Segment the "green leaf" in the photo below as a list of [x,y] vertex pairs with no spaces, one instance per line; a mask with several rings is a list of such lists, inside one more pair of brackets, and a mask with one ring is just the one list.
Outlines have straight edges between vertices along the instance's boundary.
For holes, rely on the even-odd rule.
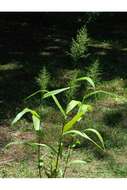
[[54,148],[50,145],[44,144],[34,143],[27,141],[14,141],[16,142],[12,142],[6,145],[5,148],[7,148],[12,145],[19,145],[23,144],[35,147],[36,146],[38,146],[43,147],[48,149],[55,154],[57,154],[57,151],[54,149],[56,148]]
[[82,77],[75,80],[80,81],[86,80],[95,90],[95,85],[93,81],[90,77]]
[[25,97],[25,101],[29,99],[39,93],[44,92],[49,92],[46,90],[39,90],[30,95],[26,98]]
[[65,118],[66,118],[66,114],[64,110],[60,104],[58,100],[55,95],[52,95],[52,97],[57,106]]
[[35,131],[39,131],[40,129],[40,120],[37,116],[33,114],[33,116],[32,114],[33,124]]
[[9,143],[4,147],[7,148],[12,145],[16,145],[27,144],[29,142],[27,141],[17,141]]
[[103,144],[102,147],[98,144],[86,134],[83,132],[81,132],[77,130],[69,130],[71,131],[67,131],[63,133],[63,136],[67,135],[71,135],[74,134],[82,137],[88,140],[94,144],[100,149],[104,151]]
[[80,106],[81,104],[81,102],[79,101],[74,100],[70,101],[71,102],[67,105],[66,114],[67,114],[71,111],[77,106]]
[[7,148],[12,145],[19,145],[23,144],[35,147],[36,146],[38,146],[43,147],[48,149],[52,152],[54,153],[52,154],[57,154],[57,151],[55,150],[56,149],[51,146],[52,145],[43,144],[35,143],[27,141],[17,141],[9,143],[4,147]]
[[104,142],[102,137],[98,131],[94,129],[90,128],[86,129],[85,130],[85,131],[89,131],[95,133],[93,134],[97,134],[96,135],[100,141],[104,149],[105,149]]
[[47,98],[53,95],[55,95],[67,90],[71,88],[70,87],[66,87],[66,88],[59,89],[51,91],[48,92],[44,94],[43,98]]
[[12,124],[15,124],[20,118],[21,120],[21,116],[22,118],[24,114],[28,113],[28,112],[32,114],[33,125],[35,130],[35,131],[39,131],[40,129],[40,118],[38,114],[33,110],[26,108],[24,110],[17,114],[17,115],[13,121]]
[[27,143],[28,145],[33,146],[38,146],[43,147],[48,149],[54,153],[57,154],[57,151],[54,149],[56,148],[54,148],[50,145],[45,144],[33,143],[29,142],[31,143]]
[[91,112],[93,110],[91,105],[85,104],[81,104],[81,106],[79,108],[78,112],[82,112],[84,114],[89,111]]
[[102,93],[106,95],[113,96],[115,98],[120,98],[120,97],[113,93],[108,92],[101,90],[97,90],[99,91],[95,91],[86,95],[83,97],[83,101],[93,95],[100,93]]
[[17,114],[17,115],[14,120],[13,119],[12,125],[16,123],[17,121],[21,119],[22,116],[28,112],[31,112],[31,110],[27,108],[24,109],[24,110]]
[[81,104],[80,108],[79,109],[77,114],[66,124],[65,125],[63,130],[64,132],[69,130],[74,126],[72,125],[76,124],[76,122],[79,122],[84,114],[88,111],[91,111],[92,109],[93,108],[89,105],[85,104]]
[[76,122],[78,122],[81,118],[83,114],[83,112],[81,112],[77,113],[67,124],[66,123],[63,130],[64,132],[70,130]]
[[73,160],[69,162],[68,165],[75,164],[86,164],[87,162],[83,160]]

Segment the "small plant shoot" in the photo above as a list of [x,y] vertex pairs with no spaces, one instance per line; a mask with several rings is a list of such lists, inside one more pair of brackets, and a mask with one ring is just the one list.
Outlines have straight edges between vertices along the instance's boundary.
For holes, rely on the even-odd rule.
[[[29,96],[29,98],[38,93],[43,92],[42,100],[48,98],[52,99],[58,108],[58,109],[63,117],[63,119],[61,122],[61,130],[57,144],[58,145],[52,146],[48,144],[41,143],[41,138],[42,140],[43,132],[42,134],[43,128],[39,126],[41,122],[39,114],[36,111],[26,108],[24,110],[17,114],[15,118],[12,123],[13,125],[17,122],[26,114],[31,114],[31,116],[33,124],[33,130],[36,132],[37,140],[36,142],[17,142],[11,143],[7,146],[14,144],[23,143],[27,145],[33,146],[38,148],[37,153],[37,158],[38,176],[40,177],[44,176],[41,174],[44,173],[48,178],[65,177],[68,167],[70,167],[75,164],[87,164],[85,160],[72,160],[71,158],[71,154],[75,146],[76,142],[70,143],[67,149],[67,154],[65,158],[64,149],[64,139],[66,136],[69,137],[79,137],[85,139],[89,141],[98,148],[103,151],[105,150],[104,142],[102,137],[100,133],[96,130],[92,128],[85,128],[85,125],[84,127],[84,131],[80,130],[80,121],[85,117],[87,117],[86,113],[91,112],[94,108],[90,105],[85,103],[87,98],[94,95],[98,93],[103,93],[107,95],[113,96],[117,97],[114,94],[99,90],[100,91],[95,91],[95,86],[94,82],[91,78],[87,77],[81,77],[76,79],[76,83],[79,83],[81,81],[87,81],[92,88],[93,88],[93,92],[87,94],[82,97],[82,101],[76,100],[72,100],[66,105],[66,109],[63,108],[57,97],[59,94],[70,90],[70,87],[63,88],[51,91],[45,91],[41,90],[36,93],[32,94],[34,95]],[[40,149],[45,148],[50,156],[50,162],[48,163],[46,162],[45,157]],[[91,133],[95,136],[96,136],[98,140],[96,141],[87,134]],[[73,112],[74,108],[76,110],[75,114],[70,118],[69,115]],[[76,125],[76,130],[75,128]]]

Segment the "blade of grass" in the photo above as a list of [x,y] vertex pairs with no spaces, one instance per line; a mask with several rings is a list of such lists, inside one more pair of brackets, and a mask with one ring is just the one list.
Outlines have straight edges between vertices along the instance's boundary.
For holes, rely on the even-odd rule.
[[52,95],[52,97],[55,103],[63,115],[65,119],[67,117],[65,112],[64,109],[63,109],[55,95]]
[[100,149],[104,151],[103,144],[102,147],[98,144],[85,133],[83,132],[81,132],[77,130],[69,130],[71,131],[67,131],[63,133],[63,136],[68,135],[74,134],[82,137],[90,141],[94,144]]
[[86,80],[95,90],[95,85],[93,81],[90,77],[81,77],[75,80],[79,81],[83,81]]

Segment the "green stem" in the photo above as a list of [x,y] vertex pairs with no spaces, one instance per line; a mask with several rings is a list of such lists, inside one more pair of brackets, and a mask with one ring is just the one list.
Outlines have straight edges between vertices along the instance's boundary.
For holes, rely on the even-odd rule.
[[[40,159],[41,154],[40,153],[40,145],[38,145],[37,156],[38,154],[38,172],[40,179],[42,177],[41,172]],[[41,138],[40,133],[41,135],[41,129],[37,132],[38,144],[42,143],[41,142]],[[40,98],[40,105],[39,107],[40,111],[40,115],[41,113],[41,109],[42,95]]]
[[70,158],[71,151],[71,147],[69,145],[67,157],[66,159],[64,171],[62,177],[64,178],[67,170],[69,158]]
[[58,150],[56,161],[56,165],[55,168],[56,174],[58,169],[59,164],[60,156],[62,153],[62,145],[63,135],[63,131],[65,123],[65,118],[64,120],[61,133],[59,141]]
[[[40,145],[38,145],[37,155],[38,159],[38,169],[39,177],[41,178],[42,177],[41,173],[40,160]],[[38,139],[38,144],[42,143],[41,142],[40,134],[38,130],[38,135],[37,133]]]
[[57,172],[58,169],[60,156],[62,147],[62,134],[59,141],[58,150],[58,154],[57,155],[56,162],[55,171]]

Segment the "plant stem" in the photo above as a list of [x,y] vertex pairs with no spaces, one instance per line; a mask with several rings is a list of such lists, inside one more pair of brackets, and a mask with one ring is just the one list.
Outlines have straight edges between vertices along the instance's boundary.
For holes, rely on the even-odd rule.
[[71,151],[71,147],[69,145],[67,157],[66,159],[64,171],[62,176],[64,179],[65,175],[66,171],[67,171],[68,163],[70,157]]
[[55,166],[56,173],[58,168],[60,155],[61,154],[62,142],[62,134],[59,141],[58,150],[56,161],[56,168]]
[[58,150],[56,161],[55,171],[57,172],[58,169],[60,156],[62,154],[61,150],[62,152],[62,143],[63,135],[63,131],[65,123],[65,119],[64,119],[62,127],[62,129],[59,141]]
[[[40,150],[40,145],[38,145],[37,156],[38,154],[38,169],[39,177],[41,178],[42,177],[41,173],[40,160],[40,155],[41,157]],[[41,133],[41,129],[37,132],[38,144],[42,143],[41,142],[41,136],[40,138]],[[41,113],[41,106],[42,98],[42,94],[40,100],[40,105],[39,110],[40,108],[40,115]]]
[[[40,145],[38,145],[37,155],[38,157],[38,169],[39,177],[41,178],[42,177],[41,173],[40,160]],[[37,135],[38,137],[38,144],[42,143],[41,142],[40,133],[39,130]]]

